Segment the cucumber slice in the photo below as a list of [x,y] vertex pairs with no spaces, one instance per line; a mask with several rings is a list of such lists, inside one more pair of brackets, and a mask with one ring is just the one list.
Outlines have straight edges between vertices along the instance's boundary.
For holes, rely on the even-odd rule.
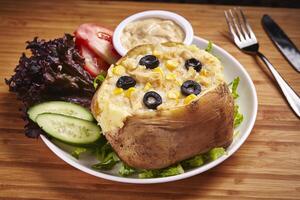
[[50,101],[44,103],[38,104],[30,108],[27,113],[28,113],[30,119],[35,122],[38,115],[44,113],[51,113],[60,114],[90,121],[93,121],[94,119],[92,115],[88,110],[81,106],[73,103],[61,101]]
[[48,134],[53,137],[65,143],[81,145],[90,144],[96,141],[100,138],[101,134],[101,130],[99,126],[92,122],[76,118],[58,114],[49,113],[45,113],[37,116],[36,121],[40,128]]

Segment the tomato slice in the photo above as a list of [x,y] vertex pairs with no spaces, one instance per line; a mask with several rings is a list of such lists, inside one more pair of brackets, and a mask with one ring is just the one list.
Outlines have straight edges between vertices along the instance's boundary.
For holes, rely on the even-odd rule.
[[107,63],[112,64],[116,62],[120,57],[120,56],[116,51],[113,46],[112,39],[113,32],[112,31],[108,29],[94,24],[88,23],[79,26],[75,32],[75,36],[76,40],[78,40],[84,45],[89,48],[92,52],[102,59]]
[[84,69],[89,72],[89,74],[95,77],[99,74],[101,73],[105,73],[109,67],[109,64],[102,59],[100,58],[88,48],[84,45],[80,44],[79,45],[77,41],[77,47],[79,50],[82,56],[84,57],[85,61]]

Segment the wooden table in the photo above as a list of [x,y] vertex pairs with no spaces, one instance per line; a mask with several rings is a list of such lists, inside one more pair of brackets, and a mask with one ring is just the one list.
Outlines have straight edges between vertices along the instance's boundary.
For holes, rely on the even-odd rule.
[[[111,199],[150,199],[248,199],[300,199],[300,121],[292,112],[283,98],[264,65],[259,65],[254,58],[239,51],[227,38],[227,29],[222,11],[230,7],[201,5],[148,3],[80,1],[34,1],[22,2],[6,0],[0,1],[0,80],[0,132],[0,199]],[[258,95],[259,105],[257,120],[254,129],[244,145],[231,157],[219,166],[200,175],[188,179],[170,183],[151,185],[141,185],[121,184],[94,177],[84,173],[70,166],[58,158],[45,146],[41,140],[28,139],[23,134],[23,125],[18,109],[20,105],[13,94],[8,93],[8,89],[3,80],[11,75],[18,60],[25,47],[25,41],[30,40],[35,36],[48,39],[62,36],[66,32],[72,33],[79,24],[86,22],[95,22],[113,29],[123,18],[136,12],[150,9],[161,9],[174,11],[186,17],[192,24],[197,35],[212,41],[222,47],[238,59],[244,66],[254,81]],[[264,13],[268,13],[277,21],[300,49],[300,11],[295,9],[281,9],[246,7],[245,11],[261,44],[261,49],[296,92],[300,93],[300,76],[288,63],[277,50],[267,36],[259,22]]]

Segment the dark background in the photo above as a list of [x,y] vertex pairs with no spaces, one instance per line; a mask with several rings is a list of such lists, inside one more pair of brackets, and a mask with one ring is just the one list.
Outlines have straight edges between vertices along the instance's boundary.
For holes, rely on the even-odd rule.
[[[281,7],[296,8],[300,8],[300,0],[168,0],[140,0],[138,1],[151,2],[168,2],[181,3],[185,3],[214,4],[231,5],[235,5],[254,6],[275,7]],[[300,16],[300,12],[299,10],[299,14]]]

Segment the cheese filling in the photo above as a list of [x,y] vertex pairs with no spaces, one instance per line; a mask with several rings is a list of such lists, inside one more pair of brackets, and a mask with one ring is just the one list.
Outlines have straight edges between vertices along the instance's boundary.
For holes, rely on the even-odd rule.
[[[179,44],[167,44],[147,45],[139,47],[125,56],[109,68],[106,79],[101,86],[98,93],[97,100],[100,114],[96,117],[104,133],[118,129],[123,127],[126,118],[135,114],[147,112],[156,112],[144,106],[143,99],[144,94],[148,91],[155,91],[162,97],[162,104],[157,107],[157,110],[164,110],[186,105],[196,100],[209,90],[224,82],[223,69],[220,61],[213,55],[203,50],[201,50],[194,45],[187,46]],[[188,80],[193,80],[200,84],[201,88],[201,93],[197,95],[184,96],[181,92],[180,88],[183,82]],[[160,62],[159,66],[153,69],[147,69],[145,66],[139,65],[139,60],[146,55],[155,55]],[[135,86],[126,90],[116,87],[116,83],[119,78],[126,75],[133,78],[137,81]],[[202,68],[200,72],[191,67],[186,70],[185,61],[192,58],[199,60],[202,64]]]

